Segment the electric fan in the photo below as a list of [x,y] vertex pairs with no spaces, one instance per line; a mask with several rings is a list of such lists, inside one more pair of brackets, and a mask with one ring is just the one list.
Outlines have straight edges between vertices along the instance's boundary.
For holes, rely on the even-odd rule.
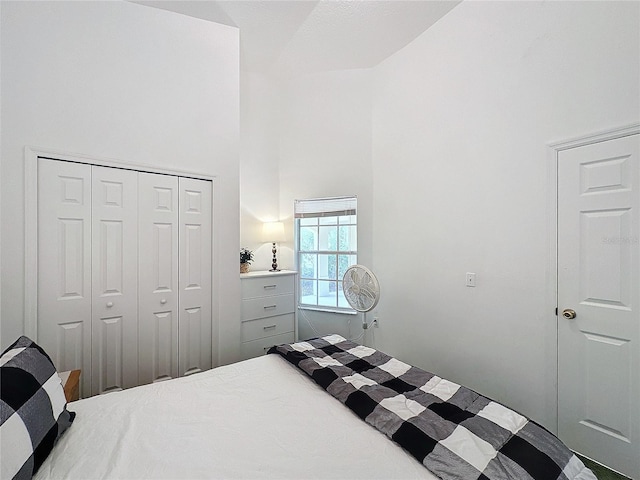
[[366,313],[372,310],[377,305],[380,294],[380,290],[378,280],[371,270],[361,265],[356,264],[349,267],[346,271],[343,277],[343,290],[346,300],[353,309],[359,312],[363,312],[363,329],[367,329],[369,326],[366,321]]

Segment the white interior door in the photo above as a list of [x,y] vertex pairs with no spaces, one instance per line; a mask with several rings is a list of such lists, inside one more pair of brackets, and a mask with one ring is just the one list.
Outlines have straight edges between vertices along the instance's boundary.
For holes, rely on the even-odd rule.
[[93,166],[92,171],[92,298],[92,382],[91,393],[96,394],[136,386],[138,381],[138,285],[137,172],[121,169]]
[[[38,342],[51,357],[58,371],[81,369],[88,373],[91,368],[91,166],[39,158],[38,164]],[[80,393],[86,395],[90,390],[90,375],[85,375],[81,377]]]
[[212,314],[211,310],[212,240],[211,210],[212,200],[212,183],[208,181],[185,178],[180,177],[179,182],[180,199],[179,204],[180,211],[179,218],[179,270],[179,376],[187,375],[211,368],[212,360]]
[[141,384],[178,377],[178,184],[178,177],[140,172],[138,177],[139,221],[139,370],[139,380]]
[[[640,135],[637,134],[561,151],[558,156],[558,395],[559,435],[571,448],[636,479],[640,478],[640,166],[639,150]],[[564,310],[575,310],[575,318],[564,318]]]

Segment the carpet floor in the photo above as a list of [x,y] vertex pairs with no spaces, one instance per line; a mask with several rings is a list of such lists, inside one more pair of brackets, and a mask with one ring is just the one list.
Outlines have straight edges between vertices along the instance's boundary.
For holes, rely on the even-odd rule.
[[596,476],[598,480],[632,480],[627,477],[611,470],[599,464],[579,455],[578,456],[585,465],[593,471]]

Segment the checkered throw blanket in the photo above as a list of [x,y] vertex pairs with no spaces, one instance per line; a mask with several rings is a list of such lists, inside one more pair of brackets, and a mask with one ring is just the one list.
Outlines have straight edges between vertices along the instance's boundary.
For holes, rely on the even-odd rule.
[[277,353],[309,375],[315,382],[348,407],[357,415],[396,442],[436,475],[445,480],[487,479],[542,480],[597,480],[592,472],[556,437],[541,426],[519,414],[469,389],[402,362],[377,350],[356,344],[336,334],[303,342],[272,347],[268,353]]

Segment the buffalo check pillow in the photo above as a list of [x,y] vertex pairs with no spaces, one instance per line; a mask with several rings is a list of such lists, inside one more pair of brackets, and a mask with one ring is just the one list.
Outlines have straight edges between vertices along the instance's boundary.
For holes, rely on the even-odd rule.
[[44,350],[28,338],[23,335],[0,356],[0,479],[30,479],[51,451],[56,442],[73,421],[76,413],[67,411],[65,397],[61,381],[51,360]]

